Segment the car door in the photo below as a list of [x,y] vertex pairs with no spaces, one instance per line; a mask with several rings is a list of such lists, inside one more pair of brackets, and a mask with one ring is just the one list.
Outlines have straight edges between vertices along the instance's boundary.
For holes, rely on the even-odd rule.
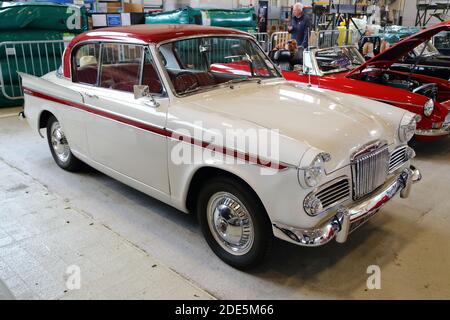
[[[96,86],[84,86],[81,91],[84,97],[86,106],[91,109],[86,120],[87,141],[90,157],[96,162],[125,176],[129,179],[137,181],[165,194],[169,194],[169,184],[167,168],[167,141],[164,129],[166,124],[167,110],[169,102],[153,63],[150,51],[147,46],[119,43],[101,43],[99,70]],[[134,99],[133,87],[142,83],[149,86],[150,91],[154,97],[156,104],[148,97]]]

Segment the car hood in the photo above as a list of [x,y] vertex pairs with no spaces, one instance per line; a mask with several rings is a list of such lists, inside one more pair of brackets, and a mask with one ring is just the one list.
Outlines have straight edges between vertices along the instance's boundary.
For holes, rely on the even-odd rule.
[[[380,139],[392,143],[395,130],[391,122],[387,122],[364,109],[352,101],[352,95],[336,95],[331,91],[314,88],[299,88],[294,84],[284,81],[276,84],[248,84],[237,87],[233,90],[228,88],[207,93],[195,99],[194,104],[215,113],[225,114],[235,120],[246,121],[264,128],[279,130],[280,135],[289,139],[294,139],[309,146],[331,154],[333,159],[327,165],[327,170],[334,170],[349,163],[350,155],[365,144]],[[364,99],[369,104],[374,102]]]
[[373,68],[371,67],[382,68],[388,68],[409,52],[418,46],[422,43],[430,39],[437,34],[441,32],[450,30],[450,20],[438,24],[431,27],[408,37],[394,45],[388,49],[369,60],[357,68],[353,70],[348,74],[349,76],[353,74],[361,72],[367,68]]

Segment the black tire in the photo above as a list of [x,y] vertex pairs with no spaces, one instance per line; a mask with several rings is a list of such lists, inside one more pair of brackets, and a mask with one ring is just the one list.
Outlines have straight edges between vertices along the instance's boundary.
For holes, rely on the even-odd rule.
[[[63,161],[57,155],[52,144],[52,137],[51,139],[52,133],[52,127],[55,123],[59,123],[55,116],[50,116],[47,122],[47,139],[50,150],[53,158],[59,167],[67,171],[74,172],[78,171],[82,167],[82,162],[73,155],[69,148],[68,153],[67,160]],[[66,141],[68,146],[67,139]]]
[[[266,255],[269,250],[273,237],[271,222],[264,208],[255,194],[245,185],[236,179],[225,176],[220,176],[207,181],[199,193],[196,209],[202,232],[208,244],[212,250],[218,257],[231,266],[241,270],[253,268],[260,263]],[[213,196],[220,192],[225,192],[231,194],[241,202],[247,210],[246,211],[250,215],[254,232],[253,243],[245,254],[237,255],[231,253],[224,249],[220,243],[216,240],[208,223],[208,215],[207,211],[208,203]]]

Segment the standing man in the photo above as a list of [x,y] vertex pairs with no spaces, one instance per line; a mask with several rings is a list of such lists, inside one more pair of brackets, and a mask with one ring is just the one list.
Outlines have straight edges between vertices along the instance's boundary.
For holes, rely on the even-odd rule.
[[308,43],[309,35],[311,24],[310,19],[307,15],[303,14],[303,7],[304,7],[302,3],[298,2],[293,5],[293,12],[291,21],[291,25],[288,28],[288,32],[292,34],[292,39],[296,40],[299,47],[303,47],[301,48],[304,49],[308,47]]

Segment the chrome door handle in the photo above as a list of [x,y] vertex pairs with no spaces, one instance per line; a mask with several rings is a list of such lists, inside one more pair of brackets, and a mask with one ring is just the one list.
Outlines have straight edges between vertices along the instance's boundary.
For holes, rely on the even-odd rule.
[[85,92],[85,95],[90,98],[98,99],[99,97],[97,95]]

